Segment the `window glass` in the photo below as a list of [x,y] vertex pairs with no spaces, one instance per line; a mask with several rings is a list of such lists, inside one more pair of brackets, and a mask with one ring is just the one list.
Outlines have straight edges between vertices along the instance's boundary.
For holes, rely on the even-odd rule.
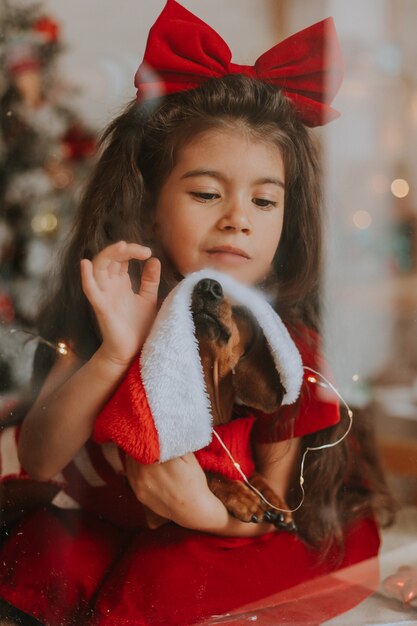
[[[4,4],[0,16],[0,54],[4,67],[0,84],[0,561],[0,622],[53,624],[244,624],[414,624],[417,607],[417,216],[415,152],[417,143],[416,6],[414,0],[227,0],[148,1],[35,3]],[[268,104],[265,90],[249,105],[249,85],[231,82],[215,88],[220,108],[189,116],[187,95],[162,116],[159,100],[146,100],[144,93],[184,92],[227,74],[242,74],[281,88],[293,104]],[[158,265],[145,249],[120,247],[97,258],[99,250],[120,240],[148,245],[164,266],[158,293]],[[218,500],[225,495],[239,505],[230,518]],[[223,273],[200,276],[178,280],[206,267]],[[133,77],[146,51],[148,63],[133,86]],[[249,527],[265,530],[243,532],[235,522],[240,514]],[[116,118],[115,125],[100,148],[100,133]],[[162,11],[167,11],[164,24],[147,33]],[[314,128],[305,133],[298,120]],[[182,297],[167,296],[174,287]],[[266,482],[253,476],[255,466]],[[257,492],[245,487],[247,476]]]

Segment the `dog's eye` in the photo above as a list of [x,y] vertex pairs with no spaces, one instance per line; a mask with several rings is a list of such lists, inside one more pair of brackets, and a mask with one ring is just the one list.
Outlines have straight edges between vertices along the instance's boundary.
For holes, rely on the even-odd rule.
[[257,206],[261,208],[267,209],[270,208],[275,207],[277,206],[277,202],[270,199],[264,198],[253,198],[253,203]]
[[212,200],[216,199],[220,197],[219,194],[212,192],[214,193],[206,192],[191,192],[191,195],[196,199],[201,202],[208,202]]

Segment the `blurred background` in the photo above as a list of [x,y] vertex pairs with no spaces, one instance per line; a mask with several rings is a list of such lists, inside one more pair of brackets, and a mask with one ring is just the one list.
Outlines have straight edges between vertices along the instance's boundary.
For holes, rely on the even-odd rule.
[[[417,3],[411,0],[226,0],[183,0],[185,6],[212,25],[229,44],[235,62],[249,64],[278,40],[330,15],[334,16],[345,59],[345,80],[333,106],[342,112],[340,119],[315,132],[322,149],[327,220],[327,253],[324,298],[324,333],[327,357],[339,389],[350,403],[368,413],[376,425],[380,446],[393,485],[403,503],[417,504],[417,37]],[[164,4],[164,0],[48,0],[35,4],[26,0],[0,0],[1,113],[0,151],[0,408],[5,417],[30,378],[31,360],[37,342],[26,331],[37,334],[32,322],[48,282],[48,272],[55,263],[56,254],[67,235],[82,186],[91,166],[98,133],[135,94],[133,76],[143,54],[147,33]]]

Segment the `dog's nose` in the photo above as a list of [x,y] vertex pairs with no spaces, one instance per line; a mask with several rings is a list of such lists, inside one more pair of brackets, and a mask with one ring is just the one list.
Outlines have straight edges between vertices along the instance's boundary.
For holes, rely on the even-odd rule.
[[223,291],[222,287],[219,282],[213,279],[206,278],[199,281],[196,286],[196,292],[205,299],[210,300],[221,300],[223,297]]

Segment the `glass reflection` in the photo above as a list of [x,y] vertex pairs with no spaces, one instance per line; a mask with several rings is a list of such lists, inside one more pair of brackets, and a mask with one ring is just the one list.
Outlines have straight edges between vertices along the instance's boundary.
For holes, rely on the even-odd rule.
[[[416,230],[414,151],[416,89],[412,2],[349,2],[294,2],[246,1],[222,11],[218,2],[187,1],[184,5],[216,29],[233,50],[233,63],[249,64],[279,40],[333,14],[345,60],[345,78],[334,105],[343,117],[314,132],[325,176],[319,180],[314,146],[298,126],[291,135],[286,111],[278,124],[264,108],[255,125],[244,105],[251,82],[226,79],[222,84],[222,112],[174,130],[168,140],[150,132],[161,103],[131,104],[120,116],[93,166],[94,129],[114,117],[114,108],[134,96],[130,84],[149,29],[165,3],[140,4],[141,51],[134,22],[117,10],[111,21],[112,37],[106,37],[106,20],[97,20],[95,46],[80,24],[81,6],[59,7],[45,2],[42,16],[27,2],[18,10],[4,1],[2,9],[5,72],[2,101],[2,208],[0,219],[0,366],[2,510],[0,597],[44,623],[114,624],[117,618],[152,623],[363,624],[411,623],[415,610],[417,558],[415,529],[416,308]],[[122,382],[155,317],[159,264],[149,258],[146,245],[163,264],[159,301],[166,297],[180,277],[207,265],[247,284],[259,285],[287,326],[304,362],[329,377],[354,411],[354,435],[334,449],[310,454],[305,473],[306,502],[293,519],[270,514],[264,525],[246,521],[246,532],[215,503],[193,457],[182,474],[174,460],[165,476],[127,460],[111,443],[88,442],[95,418],[115,391],[115,403],[133,403]],[[216,415],[226,414],[218,382],[239,374],[239,400],[255,410],[234,409],[236,438],[250,446],[238,424],[256,423],[251,435],[254,455],[232,450],[241,467],[252,462],[283,498],[276,507],[288,511],[300,501],[299,469],[305,449],[324,446],[341,438],[348,424],[344,410],[340,421],[336,397],[310,373],[305,374],[300,401],[273,414],[250,396],[254,373],[251,349],[257,348],[253,310],[231,323],[222,299],[211,290],[216,321],[203,325],[205,334],[198,352],[211,365],[201,373]],[[144,399],[153,406],[139,412],[147,456],[151,439],[155,461],[177,439],[186,441],[179,426],[155,438],[153,392],[146,379]],[[78,114],[61,105],[52,67],[65,59],[70,80],[76,77],[83,91],[75,96]],[[173,360],[169,369],[168,407],[181,408],[181,368],[191,382],[192,348],[181,348],[186,362]],[[226,358],[250,357],[226,372],[213,356],[213,341],[224,332],[243,339]],[[319,227],[313,203],[322,182],[326,203],[325,262],[318,307]],[[389,513],[394,509],[379,463],[401,508],[392,526],[381,529],[381,553],[370,510]],[[126,267],[133,257],[130,274],[136,294],[144,277],[152,296],[139,291],[140,313],[135,312]],[[53,256],[67,244],[76,206],[81,204],[84,222],[79,219],[67,256]],[[303,143],[313,163],[309,183],[304,157],[288,148]],[[129,436],[116,441],[130,456],[142,442]],[[173,118],[188,106],[187,95],[173,95]],[[38,318],[41,296],[54,289],[56,296]],[[344,528],[346,545],[344,554],[332,542]],[[131,423],[119,422],[108,437],[129,431]],[[144,246],[105,248],[121,239]],[[156,78],[149,71],[140,78],[139,90]],[[327,61],[333,62],[338,51],[327,40]],[[27,414],[21,449],[17,451],[20,423]],[[236,103],[224,120],[225,94]],[[23,572],[35,569],[40,573],[33,584]],[[279,362],[278,374],[298,377]],[[170,482],[176,499],[163,501]],[[154,480],[152,499],[142,488]],[[140,505],[138,498],[156,511],[155,517]],[[63,40],[68,40],[68,53],[60,55]],[[57,265],[54,281],[50,276],[50,264]],[[180,30],[177,45],[188,44]],[[91,179],[82,201],[80,188]],[[271,357],[259,347],[263,363]],[[22,458],[33,479],[21,467]],[[137,16],[137,3],[128,10]],[[236,14],[243,26],[236,30]]]

